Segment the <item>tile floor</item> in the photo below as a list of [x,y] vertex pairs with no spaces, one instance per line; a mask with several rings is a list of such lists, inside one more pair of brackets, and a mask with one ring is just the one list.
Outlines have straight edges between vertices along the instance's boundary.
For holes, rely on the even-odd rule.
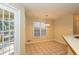
[[67,46],[58,42],[54,41],[50,41],[48,42],[40,42],[38,43],[26,44],[26,54],[29,55],[67,55],[68,50],[67,52]]

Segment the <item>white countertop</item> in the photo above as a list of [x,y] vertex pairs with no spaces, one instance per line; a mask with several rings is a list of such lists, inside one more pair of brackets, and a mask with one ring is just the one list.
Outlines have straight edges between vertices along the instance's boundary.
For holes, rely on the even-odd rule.
[[64,36],[64,38],[66,41],[71,47],[75,52],[77,54],[79,54],[79,39],[75,38],[74,35],[67,35],[69,36]]

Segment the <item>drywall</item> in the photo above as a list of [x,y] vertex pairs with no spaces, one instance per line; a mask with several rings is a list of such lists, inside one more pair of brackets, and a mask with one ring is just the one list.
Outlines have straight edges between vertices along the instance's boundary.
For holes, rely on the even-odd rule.
[[55,20],[55,39],[60,42],[63,43],[64,43],[63,36],[64,35],[69,35],[73,34],[73,15],[68,15],[59,19]]
[[51,25],[48,27],[46,27],[47,33],[48,34],[44,37],[34,37],[33,34],[33,22],[36,21],[45,21],[43,20],[35,19],[30,18],[26,19],[26,39],[27,37],[26,42],[29,40],[32,42],[36,42],[43,41],[53,40],[54,35],[53,31],[54,32],[53,28],[54,30],[54,26],[52,25],[54,25],[54,21],[52,20],[46,20],[46,24],[47,23]]
[[[38,42],[36,41],[40,42],[38,41],[43,41],[47,40],[45,41],[52,40],[56,40],[58,42],[66,44],[66,43],[63,38],[63,35],[72,35],[73,33],[73,15],[67,15],[59,19],[53,20],[46,20],[47,24],[48,23],[52,25],[49,27],[47,27],[47,33],[48,33],[46,37],[41,38],[37,38],[33,36],[33,30],[32,25],[33,27],[33,21],[36,21],[33,19],[27,18],[26,21],[26,36],[27,40],[26,38],[26,44],[28,40],[31,40],[31,42]],[[69,46],[68,49],[68,53],[69,55],[73,54],[73,53],[70,48]],[[38,19],[38,21],[39,21],[39,20]],[[45,40],[43,40],[43,39],[44,39]]]
[[[66,44],[66,43],[63,38],[63,35],[72,35],[73,33],[73,15],[69,14],[71,15],[67,15],[59,19],[55,20],[55,35],[54,39],[59,42]],[[71,52],[70,48],[68,48],[68,54],[72,54],[72,50]]]
[[[24,53],[25,55],[25,46],[26,34],[26,29],[25,25],[26,27],[25,23],[26,25],[25,13],[25,9],[22,5],[18,4],[14,3],[16,4],[9,4],[11,5],[16,8],[16,9],[20,11],[20,20],[20,24],[18,24],[19,21],[17,21],[17,26],[18,25],[17,29],[20,30],[19,34],[20,32],[20,37],[21,38],[17,39],[17,44],[20,44],[20,48],[20,50],[19,48],[20,52],[15,51],[18,53],[23,55]],[[20,43],[19,42],[18,40],[20,39]],[[18,19],[17,18],[17,20],[18,20]],[[20,27],[19,28],[19,26],[20,26]],[[18,47],[17,46],[17,48],[18,48]]]

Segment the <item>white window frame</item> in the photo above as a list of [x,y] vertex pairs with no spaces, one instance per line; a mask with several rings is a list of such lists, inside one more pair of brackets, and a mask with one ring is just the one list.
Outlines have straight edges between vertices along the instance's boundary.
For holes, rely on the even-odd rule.
[[[1,7],[3,9],[4,7],[4,9],[9,11],[13,11],[15,15],[14,26],[14,32],[15,30],[14,35],[14,55],[20,55],[20,39],[21,41],[20,36],[20,10],[19,10],[13,6],[9,4],[5,3],[7,4],[3,3],[1,3],[0,5],[0,9]],[[17,41],[17,39],[18,39],[18,40]],[[18,47],[18,48],[17,49],[17,47]]]
[[41,23],[46,23],[43,21],[40,22],[41,21],[34,21],[33,23],[34,25],[34,22],[39,22],[40,23],[40,35],[39,36],[35,36],[34,34],[35,32],[34,31],[35,29],[33,24],[33,36],[35,38],[46,37],[47,35],[47,30],[45,25],[46,34],[44,35],[41,34],[42,28],[41,30],[42,26],[41,28]]

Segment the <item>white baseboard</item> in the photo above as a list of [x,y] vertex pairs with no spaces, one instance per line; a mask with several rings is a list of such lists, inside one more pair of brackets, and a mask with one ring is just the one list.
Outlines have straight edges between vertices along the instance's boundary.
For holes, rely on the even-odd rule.
[[47,39],[43,40],[31,40],[30,42],[26,42],[26,44],[29,44],[41,42],[50,41],[54,41],[51,39],[49,40]]

